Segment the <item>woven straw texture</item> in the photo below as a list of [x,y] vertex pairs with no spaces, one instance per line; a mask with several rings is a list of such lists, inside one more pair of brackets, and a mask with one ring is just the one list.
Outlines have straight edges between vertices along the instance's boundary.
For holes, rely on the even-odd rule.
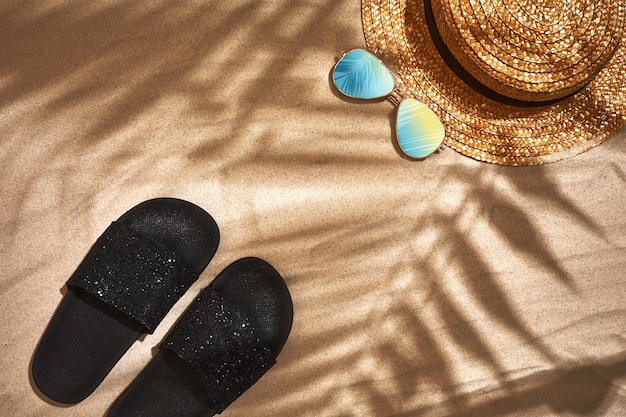
[[391,59],[405,95],[423,101],[437,113],[446,126],[446,144],[461,153],[479,160],[505,165],[533,165],[556,161],[587,150],[601,143],[626,122],[626,87],[623,82],[626,60],[623,35],[626,10],[624,1],[541,2],[432,0],[362,0],[362,21],[368,49],[382,57]]

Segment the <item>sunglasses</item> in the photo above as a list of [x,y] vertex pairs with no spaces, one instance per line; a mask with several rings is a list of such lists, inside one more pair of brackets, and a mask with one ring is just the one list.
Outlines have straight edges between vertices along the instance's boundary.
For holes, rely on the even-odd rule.
[[332,77],[336,88],[347,97],[362,99],[374,99],[388,97],[398,108],[396,119],[396,136],[399,146],[406,155],[412,158],[421,159],[430,155],[442,145],[445,135],[445,129],[442,123],[432,110],[423,103],[413,98],[402,99],[399,103],[391,95],[395,88],[395,78],[389,69],[375,56],[369,52],[362,49],[355,49],[343,55],[344,56],[335,64]]

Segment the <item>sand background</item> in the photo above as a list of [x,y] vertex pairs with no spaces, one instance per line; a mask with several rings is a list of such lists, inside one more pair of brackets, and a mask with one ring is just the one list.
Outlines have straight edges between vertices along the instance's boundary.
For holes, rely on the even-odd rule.
[[[359,103],[341,98],[329,84],[330,71],[342,51],[364,46],[359,0],[274,1],[4,1],[0,7],[0,231],[0,416],[99,417],[150,359],[154,349],[195,295],[232,261],[244,256],[262,256],[282,273],[291,291],[295,310],[294,328],[276,366],[222,415],[231,416],[313,417],[626,416],[626,129],[586,154],[545,166],[516,168],[479,163],[447,148],[419,163],[401,157],[393,143],[393,106],[387,102]],[[154,333],[135,343],[91,397],[73,407],[58,407],[35,395],[29,379],[29,364],[37,342],[61,298],[65,281],[107,225],[140,201],[161,196],[184,198],[208,210],[218,222],[223,239],[212,263]]]

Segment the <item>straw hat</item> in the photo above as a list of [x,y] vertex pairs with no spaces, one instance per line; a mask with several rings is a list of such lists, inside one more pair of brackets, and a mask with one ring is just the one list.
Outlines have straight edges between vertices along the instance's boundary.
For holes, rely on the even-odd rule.
[[461,153],[476,159],[504,165],[533,165],[556,161],[585,151],[601,143],[626,122],[626,0],[362,0],[362,21],[368,49],[392,65],[402,82],[400,88],[405,97],[413,97],[427,104],[440,118],[446,127],[446,144]]

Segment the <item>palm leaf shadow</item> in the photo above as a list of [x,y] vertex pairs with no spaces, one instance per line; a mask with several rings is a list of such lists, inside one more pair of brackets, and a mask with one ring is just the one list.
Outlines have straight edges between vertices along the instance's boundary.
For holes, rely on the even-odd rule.
[[[508,381],[496,349],[444,285],[445,271],[417,253],[410,240],[421,237],[424,224],[434,228],[439,246],[459,273],[456,279],[465,286],[466,293],[486,315],[554,363],[558,360],[548,346],[542,345],[502,289],[489,256],[477,248],[457,221],[461,213],[433,214],[426,201],[401,223],[390,214],[405,208],[402,201],[385,202],[375,188],[370,195],[354,197],[356,207],[331,220],[320,217],[274,234],[251,233],[250,240],[235,247],[243,251],[264,248],[282,265],[297,264],[298,270],[289,271],[290,284],[309,316],[315,323],[295,332],[276,372],[289,373],[289,390],[274,390],[270,381],[255,398],[270,404],[281,403],[280,415],[325,415],[338,411],[339,415],[354,415],[353,410],[343,410],[333,401],[326,401],[338,390],[356,392],[375,416],[428,415],[433,409],[416,407],[410,411],[396,399],[418,402],[420,394],[433,392],[449,402],[450,415],[498,416],[525,410],[529,405],[546,403],[589,414],[602,409],[600,402],[610,394],[610,386],[602,381],[584,404],[576,405],[573,396],[565,394],[566,380],[586,378],[600,366],[556,370],[546,377],[520,381]],[[0,55],[0,74],[9,80],[0,92],[0,103],[13,103],[68,83],[89,68],[95,73],[57,95],[41,113],[43,118],[53,118],[64,111],[107,96],[111,101],[96,113],[103,117],[86,123],[85,132],[74,141],[52,142],[40,159],[56,166],[75,155],[75,145],[94,147],[129,125],[165,96],[180,95],[189,101],[188,116],[220,111],[223,102],[212,94],[214,86],[192,78],[196,68],[230,40],[231,31],[253,20],[265,30],[297,12],[297,2],[275,10],[258,23],[259,4],[252,2],[230,11],[221,22],[211,22],[209,7],[199,7],[180,21],[169,20],[177,7],[166,3],[141,13],[131,1],[88,14],[77,1],[35,16],[23,11],[35,6],[35,1],[21,3],[0,13],[0,33],[7,43]],[[466,203],[480,205],[503,242],[547,268],[562,283],[571,287],[571,280],[521,202],[493,193],[492,184],[474,167],[454,166],[438,174],[441,181],[467,184]],[[232,65],[218,68],[211,79],[231,80],[246,54],[268,52],[274,57],[257,75],[263,81],[289,73],[292,63],[280,57],[284,49],[327,48],[324,38],[310,37],[322,22],[332,21],[338,2],[327,0],[287,39],[272,45],[256,39],[245,52],[233,52]],[[520,175],[510,169],[497,172],[519,192],[572,215],[587,230],[602,238],[601,227],[557,189],[546,170],[537,167],[533,174]],[[494,410],[485,405],[473,406],[470,396],[463,396],[446,352],[450,344],[500,378],[499,404]],[[241,85],[238,97],[246,97],[231,116],[232,137],[241,141],[258,108],[292,110],[320,107],[305,97],[292,100],[272,94],[277,82]],[[352,158],[331,155],[326,158],[307,154],[307,150],[295,149],[274,159],[270,156],[263,160],[276,168],[278,186],[287,185],[292,161],[323,164],[338,171],[359,166],[377,174],[381,160],[374,157],[356,162]],[[272,136],[263,134],[250,155],[233,154],[214,171],[235,175],[226,182],[234,187],[251,175],[236,176],[238,166],[254,166]],[[208,140],[183,152],[189,164],[209,164],[218,152],[226,152],[240,143]],[[136,172],[149,168],[156,158],[140,156],[150,151],[126,146],[124,151],[113,152],[114,166],[124,166],[136,161]],[[407,290],[391,292],[395,298],[382,302],[371,295],[375,291],[385,295],[401,273],[400,268],[386,270],[388,264],[405,266],[411,278]],[[95,207],[90,189],[76,190],[73,183],[61,181],[60,199],[79,193],[84,202],[72,212]],[[338,275],[347,259],[363,259],[363,265],[348,271],[356,277]],[[414,297],[421,299],[442,318],[440,323],[433,323]],[[15,166],[8,150],[1,165],[6,178]],[[602,368],[613,376],[623,375],[623,361]],[[36,174],[25,175],[25,194],[36,187]],[[78,8],[86,17],[67,26],[67,17]],[[146,39],[133,39],[135,27],[148,27]],[[286,79],[295,91],[309,85],[297,79]],[[380,331],[379,324],[396,323],[395,331]],[[280,225],[281,210],[265,212]],[[173,171],[171,181],[184,181],[182,174]],[[365,361],[374,361],[373,369],[358,368]],[[377,370],[387,370],[388,380],[376,375]],[[311,210],[327,208],[322,203],[309,205]],[[336,188],[337,178],[321,183]],[[346,371],[358,381],[345,383]],[[327,285],[329,277],[346,283]],[[25,206],[25,196],[13,204],[18,207]],[[345,318],[360,307],[366,312]],[[108,21],[118,22],[116,28],[104,25]],[[179,35],[187,42],[167,39]],[[385,383],[399,388],[386,391]],[[255,408],[244,400],[242,407]],[[319,392],[307,398],[306,391]]]

